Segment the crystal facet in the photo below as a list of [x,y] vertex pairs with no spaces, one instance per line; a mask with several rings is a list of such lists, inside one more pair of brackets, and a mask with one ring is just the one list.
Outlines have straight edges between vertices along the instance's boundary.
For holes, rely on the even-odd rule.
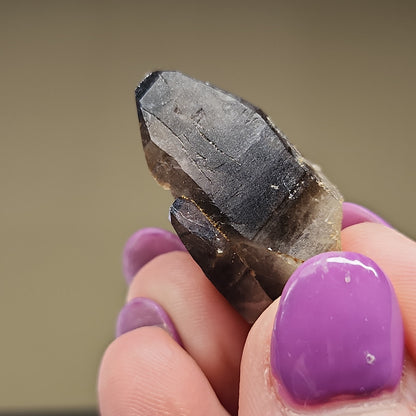
[[153,72],[143,80],[135,91],[143,145],[148,165],[155,178],[177,198],[170,210],[171,222],[187,249],[218,289],[248,321],[253,321],[280,294],[285,283],[297,266],[307,259],[321,252],[338,249],[342,215],[342,198],[338,191],[316,167],[307,162],[276,128],[262,111],[242,99],[208,84],[193,79],[178,72]]

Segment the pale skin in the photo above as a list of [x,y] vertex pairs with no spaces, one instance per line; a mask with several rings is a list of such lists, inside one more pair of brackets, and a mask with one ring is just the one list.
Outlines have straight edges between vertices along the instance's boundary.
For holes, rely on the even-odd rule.
[[102,416],[187,415],[239,416],[296,415],[416,415],[416,243],[396,231],[379,224],[361,223],[342,230],[342,250],[360,252],[376,261],[391,280],[399,300],[404,323],[407,354],[401,383],[396,391],[383,393],[375,397],[358,399],[350,398],[312,407],[294,408],[280,395],[269,368],[270,338],[278,300],[265,311],[251,328],[232,308],[216,290],[188,254],[183,252],[172,252],[156,257],[138,272],[128,290],[128,299],[147,296],[161,304],[171,317],[182,339],[183,347],[179,345],[163,330],[157,327],[143,327],[123,334],[109,346],[102,360],[98,383],[99,404]]

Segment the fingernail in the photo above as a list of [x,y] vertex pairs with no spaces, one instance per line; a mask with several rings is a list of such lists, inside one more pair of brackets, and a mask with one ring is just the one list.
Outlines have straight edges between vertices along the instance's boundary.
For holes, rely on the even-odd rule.
[[175,341],[182,345],[179,335],[172,321],[167,313],[161,305],[151,299],[142,297],[137,297],[130,300],[121,310],[118,317],[116,327],[116,338],[125,333],[144,326],[157,326],[167,331]]
[[133,234],[128,240],[124,248],[122,257],[123,273],[128,284],[130,283],[136,274],[144,265],[157,256],[172,251],[186,251],[186,249],[179,238],[174,234],[165,230],[157,228],[144,228]]
[[371,395],[386,389],[394,389],[400,380],[403,362],[404,344],[403,326],[397,299],[391,284],[381,269],[370,259],[360,254],[348,252],[331,252],[321,254],[308,260],[300,266],[289,279],[283,291],[273,329],[271,344],[271,368],[283,395],[289,395],[296,403],[303,404],[323,403],[336,397],[346,395],[356,396]]
[[391,225],[382,218],[368,209],[364,207],[357,204],[348,202],[343,202],[343,210],[342,229],[352,225],[364,222],[369,222],[382,224],[391,228]]

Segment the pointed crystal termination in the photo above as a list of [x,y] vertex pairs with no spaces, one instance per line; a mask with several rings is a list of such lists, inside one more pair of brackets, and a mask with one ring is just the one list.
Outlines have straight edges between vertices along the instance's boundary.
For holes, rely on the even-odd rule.
[[339,249],[342,209],[342,198],[335,186],[330,183],[317,167],[308,163],[274,126],[263,112],[244,100],[210,85],[190,78],[178,72],[154,72],[144,79],[135,91],[143,145],[149,169],[160,184],[171,191],[176,200],[171,207],[170,214],[172,225],[191,254],[217,288],[250,323],[280,294],[285,283],[297,266],[307,259],[321,252]]

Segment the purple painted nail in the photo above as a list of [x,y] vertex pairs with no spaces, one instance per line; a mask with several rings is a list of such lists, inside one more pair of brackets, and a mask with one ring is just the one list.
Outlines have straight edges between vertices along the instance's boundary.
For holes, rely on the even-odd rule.
[[158,255],[173,251],[186,251],[186,249],[179,238],[174,234],[165,230],[157,228],[144,228],[133,234],[128,240],[124,248],[122,262],[124,275],[127,282],[129,284],[137,272],[147,263]]
[[181,341],[178,333],[171,319],[164,309],[156,302],[148,298],[138,297],[130,300],[121,310],[118,317],[116,327],[116,337],[135,329],[146,326],[157,326],[167,331],[172,337],[176,341],[181,345]]
[[382,224],[391,228],[391,225],[379,216],[366,208],[357,204],[348,202],[343,202],[343,210],[342,229],[352,225],[364,222],[369,222]]
[[359,396],[373,394],[385,389],[394,389],[400,380],[403,362],[404,346],[403,326],[397,299],[391,284],[382,271],[372,260],[360,254],[348,252],[330,252],[318,255],[308,260],[299,267],[289,279],[283,291],[273,329],[271,344],[271,369],[279,384],[297,403],[305,404],[321,403],[341,395]]

